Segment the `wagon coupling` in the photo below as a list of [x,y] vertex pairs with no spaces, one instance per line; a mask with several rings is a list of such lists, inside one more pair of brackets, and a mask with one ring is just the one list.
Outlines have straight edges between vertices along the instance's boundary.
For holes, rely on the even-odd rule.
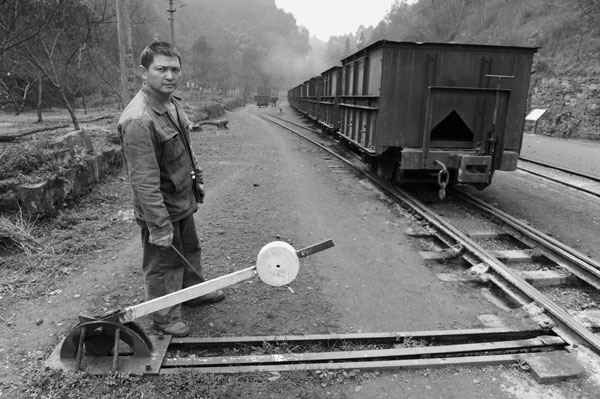
[[287,285],[294,280],[299,270],[299,259],[335,246],[332,240],[327,240],[296,251],[290,244],[280,241],[274,241],[262,247],[258,254],[255,266],[251,267],[201,283],[167,295],[98,317],[79,316],[79,324],[71,330],[55,349],[46,362],[46,366],[55,369],[78,371],[83,370],[95,374],[104,374],[115,371],[131,373],[149,373],[158,372],[171,339],[170,335],[148,336],[134,320],[165,308],[188,301],[248,279],[256,275],[268,285],[277,286]]
[[447,168],[445,164],[438,160],[434,162],[442,167],[438,173],[438,184],[440,187],[439,193],[439,197],[442,201],[445,198],[446,194],[446,188],[449,182],[450,176],[450,175]]

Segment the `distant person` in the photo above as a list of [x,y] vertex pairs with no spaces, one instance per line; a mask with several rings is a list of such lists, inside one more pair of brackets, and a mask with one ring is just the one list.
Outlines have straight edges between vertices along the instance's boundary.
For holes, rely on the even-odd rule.
[[[201,249],[193,217],[204,197],[203,173],[190,147],[189,133],[194,127],[180,106],[178,98],[173,95],[178,86],[181,75],[181,56],[171,44],[164,42],[155,42],[144,49],[141,55],[140,73],[145,83],[123,112],[117,124],[129,179],[132,188],[134,213],[141,230],[143,249],[142,269],[144,275],[146,299],[149,300],[163,296],[205,281],[201,265]],[[189,335],[190,329],[181,319],[181,304],[150,314],[156,328],[166,334],[181,337]],[[192,306],[221,301],[224,297],[223,292],[219,290],[185,303]]]

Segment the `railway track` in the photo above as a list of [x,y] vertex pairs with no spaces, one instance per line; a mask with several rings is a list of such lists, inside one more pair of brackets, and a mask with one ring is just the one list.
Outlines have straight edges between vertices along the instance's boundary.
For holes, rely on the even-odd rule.
[[[59,345],[46,362],[47,367],[69,370],[83,370],[92,374],[105,374],[112,371],[156,375],[179,373],[192,370],[201,373],[225,373],[298,371],[311,371],[317,374],[353,373],[359,370],[411,369],[466,365],[517,364],[527,368],[532,364],[544,364],[550,355],[554,356],[551,361],[566,364],[573,361],[567,354],[579,343],[600,355],[600,340],[589,325],[583,323],[541,291],[540,287],[572,287],[576,281],[598,291],[600,287],[599,266],[595,262],[525,225],[458,191],[452,191],[448,201],[435,200],[436,204],[459,203],[473,209],[470,220],[475,220],[475,213],[481,213],[477,226],[482,227],[484,219],[500,222],[484,231],[467,226],[457,226],[461,218],[452,219],[452,213],[464,216],[464,212],[444,207],[444,217],[423,199],[403,190],[369,170],[359,157],[312,130],[309,136],[301,133],[297,129],[306,127],[267,113],[261,117],[304,138],[354,169],[390,198],[426,222],[425,227],[407,233],[424,242],[422,256],[439,266],[438,277],[447,281],[496,287],[502,294],[507,307],[516,306],[527,311],[536,322],[520,328],[490,325],[480,329],[287,336],[224,337],[212,338],[203,337],[175,338],[168,336],[148,336],[133,328],[134,313],[145,314],[160,304],[150,302],[136,305],[106,318],[85,320],[68,335],[68,345]],[[217,283],[221,287],[252,277],[258,266],[205,282],[206,287],[189,287],[204,292]],[[546,261],[536,268],[546,268],[550,261],[561,274],[539,276],[531,270],[520,270],[513,265],[520,262],[530,266],[542,256]],[[508,236],[520,246],[516,249],[498,248],[498,243]],[[310,254],[310,248],[321,249],[332,246],[321,243],[300,251],[290,250],[300,257]],[[184,289],[169,299],[177,302],[193,295]],[[128,338],[124,347],[118,337]],[[109,330],[114,327],[114,344]],[[144,342],[134,339],[141,333]],[[87,353],[94,348],[99,349],[97,353]],[[497,244],[490,249],[489,242]],[[526,252],[538,252],[536,256]]]
[[[423,252],[423,256],[446,265],[448,270],[443,277],[449,280],[491,284],[503,294],[503,299],[512,307],[522,307],[542,325],[549,327],[556,334],[571,344],[582,344],[600,355],[600,339],[595,334],[597,327],[593,319],[586,319],[585,312],[596,308],[600,298],[598,292],[600,285],[600,264],[596,261],[526,224],[466,193],[452,189],[449,201],[436,202],[441,209],[435,210],[413,195],[384,180],[357,163],[356,158],[347,154],[343,155],[322,144],[322,136],[308,137],[319,132],[275,115],[264,116],[264,118],[310,141],[355,169],[402,206],[426,220],[428,228],[410,234],[430,243],[424,247],[431,249]],[[562,297],[557,291],[585,292],[583,297],[591,300],[575,316],[572,308],[567,311],[565,305],[557,304],[555,299]],[[447,217],[454,212],[447,208],[446,203],[460,201],[461,209],[454,211],[455,217]],[[296,127],[310,130],[309,135],[298,132]],[[460,225],[460,220],[469,219],[470,225]]]
[[519,161],[518,170],[541,178],[550,181],[557,183],[587,194],[600,198],[600,177],[545,163],[523,157],[519,157]]

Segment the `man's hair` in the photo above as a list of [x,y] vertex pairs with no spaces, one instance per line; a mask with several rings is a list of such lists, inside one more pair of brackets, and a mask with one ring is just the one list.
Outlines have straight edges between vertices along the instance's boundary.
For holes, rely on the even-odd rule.
[[180,54],[176,48],[171,44],[167,42],[158,42],[153,42],[142,51],[141,56],[141,65],[147,68],[151,65],[157,55],[169,56],[172,57],[177,56],[181,64],[181,58]]

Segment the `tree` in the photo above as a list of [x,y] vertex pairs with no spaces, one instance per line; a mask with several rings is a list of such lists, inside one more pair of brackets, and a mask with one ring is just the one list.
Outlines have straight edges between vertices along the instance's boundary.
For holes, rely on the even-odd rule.
[[364,26],[360,25],[357,30],[356,35],[356,43],[357,49],[360,49],[364,47],[366,43],[367,38],[366,37],[366,30]]
[[49,0],[40,1],[30,0],[22,0],[16,1],[0,0],[0,55],[22,44],[26,43],[41,34],[51,23],[55,16],[61,9],[65,0],[59,0],[55,1]]
[[14,65],[12,70],[7,72],[0,79],[0,94],[4,95],[10,102],[12,104],[15,111],[15,115],[19,115],[25,105],[29,93],[34,82],[27,74],[16,74],[15,71],[16,65]]
[[[83,80],[91,70],[86,61],[85,52],[87,46],[96,44],[95,29],[101,24],[107,21],[107,15],[103,13],[97,13],[84,2],[76,1],[68,1],[56,13],[43,33],[38,35],[35,39],[23,44],[19,47],[20,54],[39,70],[51,85],[57,89],[65,107],[68,111],[75,129],[79,129],[79,124],[74,109],[73,98],[77,91],[77,82]],[[106,6],[100,9],[105,10]]]

